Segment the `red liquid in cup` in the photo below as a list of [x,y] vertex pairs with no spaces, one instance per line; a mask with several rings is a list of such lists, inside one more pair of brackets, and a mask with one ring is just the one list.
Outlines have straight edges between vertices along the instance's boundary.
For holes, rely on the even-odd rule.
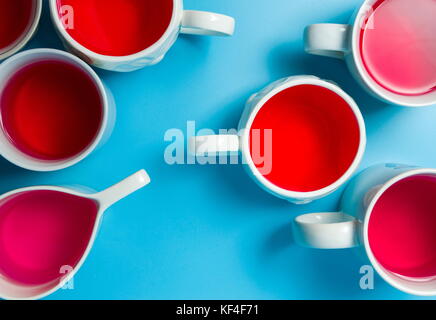
[[158,41],[163,35],[169,26],[173,12],[173,0],[82,0],[58,0],[58,10],[63,6],[70,6],[74,11],[74,28],[67,28],[67,32],[78,42],[89,50],[100,54],[112,56],[124,56],[134,54],[144,50]]
[[436,87],[436,1],[432,0],[383,0],[377,2],[363,27],[361,34],[361,56],[367,71],[376,82],[386,89],[398,94],[407,95],[422,95],[433,91]]
[[98,209],[97,203],[92,200],[55,191],[29,191],[14,195],[0,202],[0,274],[14,282],[26,285],[40,285],[45,284],[65,276],[65,271],[71,271],[67,266],[74,268],[78,264],[86,249],[91,238],[96,220]]
[[389,188],[378,200],[371,214],[369,223],[368,234],[370,247],[376,259],[383,267],[392,272],[409,277],[432,277],[436,275],[436,178],[427,176],[413,176],[400,181]]
[[0,51],[12,45],[20,39],[24,34],[29,26],[30,26],[34,10],[33,0],[0,0]]
[[77,155],[84,150],[93,142],[101,127],[103,107],[99,91],[92,78],[82,70],[74,65],[63,62],[50,60],[48,61],[41,61],[24,67],[15,74],[7,83],[0,98],[1,119],[3,128],[13,144],[22,152],[37,159],[48,160],[63,160]]
[[[330,185],[344,175],[355,159],[360,143],[360,132],[358,122],[348,103],[341,96],[326,88],[313,85],[299,85],[280,92],[266,102],[259,111],[252,124],[250,138],[251,154],[253,158],[253,144],[260,141],[253,141],[253,128],[262,131],[266,129],[272,129],[272,171],[263,176],[275,185],[284,189],[299,192],[306,192],[318,190]],[[260,150],[267,150],[264,146],[264,137],[261,133]],[[258,163],[253,159],[259,171],[264,164]]]

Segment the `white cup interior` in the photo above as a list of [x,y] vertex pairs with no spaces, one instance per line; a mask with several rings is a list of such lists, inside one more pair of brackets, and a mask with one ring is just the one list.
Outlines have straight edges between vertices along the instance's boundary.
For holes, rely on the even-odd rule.
[[30,170],[41,171],[52,171],[62,169],[70,166],[78,162],[84,158],[95,149],[102,137],[106,127],[108,115],[107,97],[103,85],[93,70],[81,60],[68,53],[52,49],[35,49],[22,52],[10,58],[0,65],[0,98],[3,91],[9,80],[23,67],[36,62],[46,60],[54,60],[63,62],[74,65],[85,71],[93,81],[101,97],[102,113],[102,119],[99,131],[97,135],[87,148],[82,151],[78,154],[70,158],[58,160],[43,160],[28,155],[20,150],[12,143],[10,138],[1,125],[0,132],[0,152],[2,156],[11,162],[19,166]]
[[368,233],[369,224],[371,223],[371,213],[377,203],[385,192],[396,183],[408,177],[415,176],[427,176],[433,178],[436,182],[436,169],[418,169],[413,171],[405,173],[394,178],[387,183],[379,190],[370,203],[364,225],[364,243],[367,254],[371,262],[380,275],[389,283],[393,286],[405,292],[416,295],[425,296],[431,296],[436,295],[436,273],[434,276],[423,278],[404,276],[391,271],[386,268],[378,262],[371,249]]
[[366,0],[357,13],[353,28],[352,37],[352,50],[355,63],[359,73],[362,79],[369,88],[375,93],[384,99],[392,103],[405,106],[410,106],[414,107],[425,106],[436,104],[436,90],[420,95],[404,95],[393,92],[385,88],[376,82],[366,69],[361,54],[361,49],[360,38],[362,30],[362,26],[365,26],[365,18],[370,14],[373,9],[373,6],[380,0]]

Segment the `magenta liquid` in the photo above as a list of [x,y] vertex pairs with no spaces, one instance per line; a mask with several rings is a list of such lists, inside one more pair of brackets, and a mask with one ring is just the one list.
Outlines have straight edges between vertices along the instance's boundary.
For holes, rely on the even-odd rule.
[[436,0],[382,0],[376,2],[363,27],[361,35],[361,54],[363,62],[369,74],[379,85],[392,92],[403,95],[420,95],[428,93],[434,90],[436,86]]
[[36,285],[45,284],[64,276],[60,271],[62,266],[68,266],[75,267],[80,260],[86,249],[92,235],[98,209],[95,201],[55,191],[45,191],[28,191],[11,196],[0,203],[0,274],[14,282],[26,285]]
[[389,271],[408,277],[429,277],[436,276],[436,177],[424,176],[413,176],[400,181],[395,184],[385,192],[377,202],[370,217],[368,232],[370,248],[378,262]]

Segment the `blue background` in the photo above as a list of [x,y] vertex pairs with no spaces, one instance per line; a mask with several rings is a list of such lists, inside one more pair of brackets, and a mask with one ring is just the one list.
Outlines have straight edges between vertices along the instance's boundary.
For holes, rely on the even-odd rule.
[[[376,275],[374,290],[361,290],[359,286],[359,268],[366,262],[351,250],[320,251],[301,248],[293,243],[290,225],[293,218],[300,213],[336,210],[342,190],[310,205],[294,206],[263,191],[250,179],[239,165],[168,165],[164,160],[164,152],[169,143],[164,141],[164,133],[173,127],[185,130],[187,120],[195,120],[198,128],[235,128],[247,98],[274,80],[291,75],[312,74],[335,81],[356,99],[364,114],[368,131],[368,147],[361,169],[378,162],[396,162],[436,167],[436,108],[409,109],[385,104],[367,95],[352,78],[343,62],[304,54],[302,42],[303,29],[306,25],[319,22],[346,23],[361,0],[185,0],[185,8],[220,12],[234,16],[237,22],[236,32],[233,38],[204,38],[182,35],[163,61],[158,65],[128,74],[122,74],[98,70],[99,74],[111,89],[117,101],[117,122],[112,136],[108,143],[77,165],[59,172],[41,173],[27,171],[0,160],[0,191],[5,192],[20,187],[39,184],[79,184],[100,190],[143,167],[151,174],[152,182],[149,186],[114,206],[105,216],[93,250],[74,280],[74,290],[59,290],[49,299],[416,299],[391,287]],[[46,5],[38,34],[27,47],[45,47],[62,48],[51,24]]]

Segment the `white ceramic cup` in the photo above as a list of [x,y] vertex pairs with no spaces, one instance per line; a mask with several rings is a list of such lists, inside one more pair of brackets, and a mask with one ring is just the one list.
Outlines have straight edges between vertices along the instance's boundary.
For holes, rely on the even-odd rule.
[[362,29],[367,22],[366,18],[373,10],[373,5],[379,0],[366,0],[356,12],[351,19],[350,24],[317,24],[311,25],[306,28],[304,37],[305,49],[308,53],[341,59],[345,59],[350,71],[358,82],[372,95],[388,103],[412,107],[427,106],[436,104],[436,90],[422,95],[411,96],[398,94],[386,89],[377,83],[368,72],[364,65],[361,54],[360,45],[360,36]]
[[99,145],[103,144],[108,138],[112,131],[115,119],[115,103],[112,94],[104,85],[101,80],[92,68],[80,59],[73,55],[63,51],[52,49],[32,49],[17,54],[4,61],[0,66],[0,96],[9,79],[25,66],[43,60],[53,60],[62,61],[73,65],[84,71],[93,81],[101,96],[102,112],[102,119],[98,133],[88,147],[78,154],[70,158],[61,160],[44,160],[32,157],[24,153],[13,144],[2,126],[0,126],[0,154],[5,158],[16,165],[29,170],[38,171],[54,171],[69,167],[77,163],[86,157]]
[[351,181],[344,192],[341,202],[341,211],[334,213],[317,213],[298,216],[293,223],[293,234],[297,243],[303,246],[320,249],[341,249],[362,246],[371,264],[385,281],[398,289],[411,294],[425,296],[436,295],[436,276],[428,279],[406,277],[393,273],[382,266],[374,256],[369,244],[368,233],[368,228],[371,218],[371,214],[380,197],[392,186],[396,183],[411,176],[422,175],[436,176],[436,169],[427,169],[397,164],[383,164],[368,168]]
[[[239,135],[220,135],[198,136],[190,138],[189,143],[189,152],[197,156],[212,154],[239,152],[242,157],[242,162],[247,171],[257,184],[265,190],[278,197],[297,204],[304,204],[323,197],[335,191],[351,177],[358,167],[365,151],[366,143],[366,131],[363,117],[358,107],[352,98],[334,83],[320,79],[314,76],[304,76],[295,76],[279,80],[271,84],[259,92],[251,96],[247,103],[239,124]],[[358,124],[360,133],[360,138],[358,150],[352,163],[344,174],[337,180],[333,183],[319,190],[308,192],[298,192],[284,189],[272,183],[263,176],[257,168],[250,153],[250,128],[258,112],[266,102],[278,93],[291,87],[299,85],[314,85],[326,88],[334,92],[347,102],[350,109],[354,114]]]
[[42,0],[32,0],[33,6],[33,13],[28,25],[25,31],[12,44],[5,48],[0,48],[0,60],[5,59],[14,54],[20,50],[28,43],[35,33],[37,29],[40,20],[42,9]]
[[60,278],[45,284],[36,286],[22,285],[11,281],[0,274],[0,297],[4,299],[21,300],[32,300],[42,298],[56,291],[73,278],[85,261],[94,243],[104,211],[120,200],[150,183],[150,179],[145,170],[141,170],[113,186],[103,191],[91,194],[86,192],[78,191],[82,188],[69,188],[54,186],[38,186],[23,188],[12,191],[0,196],[0,202],[14,195],[28,191],[41,190],[57,191],[89,199],[94,200],[98,206],[98,211],[92,234],[86,249],[76,266],[66,274],[60,274]]
[[173,0],[173,14],[169,25],[167,29],[160,39],[151,46],[140,52],[131,55],[123,56],[111,56],[99,54],[90,50],[79,43],[72,37],[67,32],[62,22],[58,11],[57,0],[50,0],[50,4],[51,16],[57,31],[67,49],[80,57],[87,62],[97,67],[113,71],[126,72],[133,71],[148,66],[153,65],[161,61],[177,39],[179,33],[188,34],[214,36],[229,36],[234,34],[235,20],[231,17],[215,13],[201,11],[183,10],[183,0]]

